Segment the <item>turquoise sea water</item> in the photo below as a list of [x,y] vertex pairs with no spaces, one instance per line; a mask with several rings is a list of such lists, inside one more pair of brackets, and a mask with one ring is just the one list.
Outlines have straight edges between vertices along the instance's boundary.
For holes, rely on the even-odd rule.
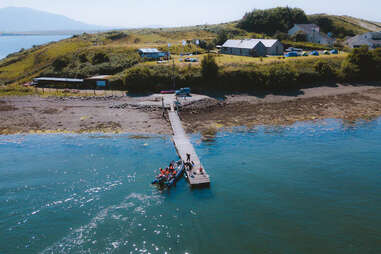
[[328,120],[316,123],[299,123],[289,127],[258,127],[250,130],[238,128],[231,132],[219,132],[214,139],[205,140],[199,135],[192,136],[192,141],[212,179],[210,189],[190,190],[185,180],[181,180],[174,189],[162,192],[150,185],[155,169],[176,158],[175,150],[168,136],[153,136],[147,139],[135,139],[129,135],[21,135],[0,137],[0,253],[280,253],[285,254],[320,253],[381,253],[381,119],[375,121],[346,124],[340,121]]
[[32,48],[33,45],[41,45],[47,43],[64,39],[71,37],[72,36],[66,35],[43,35],[39,36],[0,36],[0,59],[4,58],[9,54],[17,52],[23,48],[26,49]]

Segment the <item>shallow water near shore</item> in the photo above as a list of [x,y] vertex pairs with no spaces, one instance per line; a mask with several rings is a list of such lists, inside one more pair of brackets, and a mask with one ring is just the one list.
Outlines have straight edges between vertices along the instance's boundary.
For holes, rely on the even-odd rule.
[[199,135],[192,135],[192,141],[212,180],[210,189],[190,190],[183,178],[174,189],[162,192],[150,185],[156,168],[165,166],[169,161],[178,158],[169,136],[156,136],[140,138],[125,134],[110,135],[100,134],[73,135],[68,134],[0,136],[0,253],[293,253],[381,253],[381,119],[373,121],[349,124],[336,120],[300,123],[287,127],[258,127],[251,129],[237,128],[230,132],[219,132],[213,137],[204,138]]

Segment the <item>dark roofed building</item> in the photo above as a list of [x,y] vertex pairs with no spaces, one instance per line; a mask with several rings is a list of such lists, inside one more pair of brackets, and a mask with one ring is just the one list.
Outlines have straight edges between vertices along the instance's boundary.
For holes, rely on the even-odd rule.
[[75,87],[82,85],[84,81],[83,79],[66,78],[46,77],[40,77],[38,78],[34,78],[32,84],[35,85],[43,87],[54,87],[67,85],[70,86],[77,86]]

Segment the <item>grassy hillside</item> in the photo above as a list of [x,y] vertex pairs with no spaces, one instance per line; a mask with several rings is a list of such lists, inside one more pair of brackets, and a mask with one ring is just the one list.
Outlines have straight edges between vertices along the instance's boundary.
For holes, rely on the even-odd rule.
[[82,48],[87,47],[91,44],[88,41],[78,38],[70,39],[40,47],[36,47],[32,49],[14,54],[5,59],[0,62],[0,84],[5,84],[18,82],[30,81],[31,78],[37,76],[54,62],[58,58],[73,53]]
[[[72,38],[12,54],[5,59],[0,61],[0,85],[21,84],[28,82],[33,78],[40,75],[77,78],[100,74],[108,74],[117,77],[136,65],[156,66],[155,62],[143,63],[135,50],[142,47],[156,47],[164,51],[169,50],[174,57],[176,65],[180,68],[197,67],[199,63],[186,63],[180,62],[180,53],[196,53],[203,54],[211,48],[230,38],[240,39],[245,38],[268,38],[273,36],[253,31],[247,31],[239,27],[239,22],[231,22],[222,24],[160,29],[135,29],[94,34],[83,34]],[[307,16],[308,20],[319,22],[324,32],[333,32],[342,38],[346,36],[370,31],[381,30],[381,24],[345,16],[336,16],[320,14]],[[258,65],[290,60],[277,57],[271,58],[250,58],[226,56],[217,57],[218,64],[222,66],[242,66],[246,64],[254,63]],[[304,43],[296,43],[291,41],[283,40],[286,46],[295,46],[310,49],[327,49],[319,45]],[[187,40],[190,44],[185,47],[181,45],[182,40]],[[201,40],[202,45],[198,46],[193,43],[197,39]],[[172,46],[168,49],[169,42]],[[202,55],[198,58],[201,60]]]
[[365,33],[371,31],[381,31],[381,26],[375,22],[367,21],[347,16],[339,16],[323,14],[315,14],[308,17],[310,22],[319,25],[322,31],[326,33],[332,32],[336,38],[344,38],[347,36],[353,36],[357,34]]

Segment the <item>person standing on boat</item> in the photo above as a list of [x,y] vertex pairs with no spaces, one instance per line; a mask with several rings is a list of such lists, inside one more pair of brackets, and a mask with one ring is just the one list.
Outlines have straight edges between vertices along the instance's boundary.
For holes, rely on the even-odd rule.
[[190,162],[191,160],[191,155],[187,153],[186,155],[187,157],[187,162]]

